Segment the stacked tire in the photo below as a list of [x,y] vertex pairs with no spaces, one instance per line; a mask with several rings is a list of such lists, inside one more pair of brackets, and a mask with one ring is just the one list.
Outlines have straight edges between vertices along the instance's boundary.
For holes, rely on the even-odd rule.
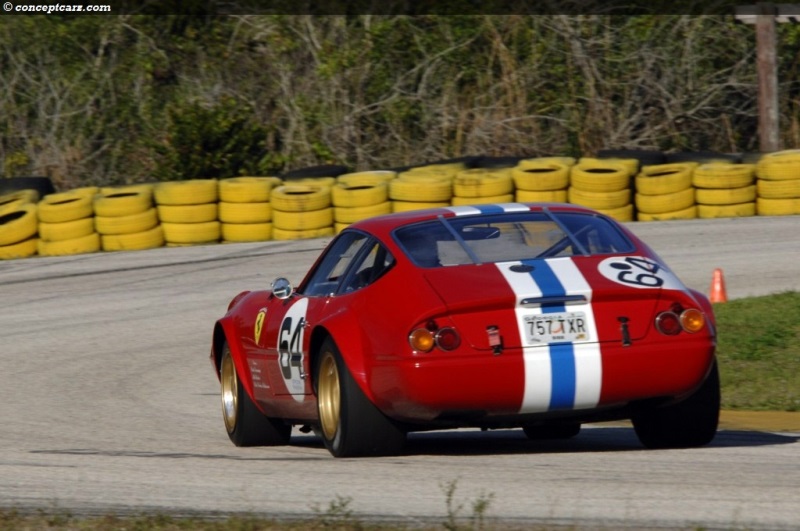
[[157,211],[153,202],[153,186],[148,184],[126,186],[115,188],[103,188],[94,200],[95,220],[95,228],[101,237],[101,246],[103,251],[123,251],[142,250],[161,247],[165,244],[163,229],[160,225]]
[[98,190],[93,187],[46,195],[37,205],[39,223],[38,227],[39,237],[37,245],[37,251],[40,256],[64,256],[96,252],[101,249],[101,236],[96,232],[94,222],[94,193]]
[[0,260],[23,258],[35,255],[38,250],[38,231],[37,202],[40,194],[35,190],[22,190],[15,192],[0,195]]
[[757,215],[800,215],[800,150],[790,150],[769,154],[760,158],[756,165],[757,187]]
[[331,189],[331,198],[334,211],[334,229],[337,234],[351,224],[364,219],[392,212],[392,204],[389,200],[389,182],[395,177],[396,171],[386,171],[358,172],[341,175]]
[[751,164],[718,162],[699,165],[694,171],[692,180],[695,190],[698,217],[703,219],[754,216],[756,212],[755,166]]
[[476,204],[503,203],[513,202],[515,197],[514,190],[514,184],[511,168],[472,168],[460,171],[455,175],[452,185],[452,194],[451,203],[455,206]]
[[516,202],[530,203],[547,202],[564,203],[568,201],[569,176],[571,167],[575,164],[574,159],[564,158],[534,158],[521,160],[512,170],[511,174],[515,188],[515,198]]
[[453,181],[457,173],[467,169],[463,163],[454,163],[450,164],[434,164],[415,167],[399,173],[397,177],[389,183],[389,198],[392,202],[393,212],[398,212],[450,206],[453,195]]
[[315,238],[334,235],[334,209],[331,202],[331,187],[324,184],[293,183],[280,185],[273,189],[271,197],[273,222],[273,240],[290,240]]
[[201,245],[220,242],[221,236],[221,227],[218,218],[218,183],[216,179],[189,179],[191,180],[157,183],[154,188],[154,197],[159,220],[164,234],[164,238],[167,246]]
[[615,160],[588,158],[583,158],[571,169],[568,196],[569,202],[594,209],[619,221],[633,221],[633,204],[631,200],[631,189],[632,165]]
[[223,243],[267,241],[273,239],[272,208],[270,198],[273,188],[281,184],[281,180],[276,177],[263,177],[254,176],[228,178],[219,181],[219,197],[218,214],[221,225],[221,235]]
[[691,163],[675,163],[644,166],[635,178],[635,203],[637,211],[637,220],[642,221],[650,221],[692,219],[697,218],[697,208],[695,202],[695,191],[692,181],[693,171],[697,164]]

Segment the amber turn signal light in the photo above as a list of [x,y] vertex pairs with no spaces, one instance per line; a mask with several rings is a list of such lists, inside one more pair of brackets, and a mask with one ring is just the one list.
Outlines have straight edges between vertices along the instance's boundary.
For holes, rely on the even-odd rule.
[[680,320],[682,328],[689,333],[694,333],[702,330],[705,324],[705,316],[699,309],[686,309],[680,315]]

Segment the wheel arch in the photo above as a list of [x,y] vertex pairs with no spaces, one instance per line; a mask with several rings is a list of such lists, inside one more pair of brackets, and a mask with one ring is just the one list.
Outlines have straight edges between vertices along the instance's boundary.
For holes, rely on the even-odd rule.
[[237,341],[232,341],[228,338],[235,338],[236,336],[232,329],[233,324],[225,319],[221,319],[215,323],[212,340],[211,360],[215,368],[215,372],[219,380],[220,376],[220,368],[221,364],[223,347],[227,343],[230,350],[232,359],[236,370],[239,375],[242,385],[246,393],[253,399],[254,396],[252,384],[252,380],[249,369],[244,357],[241,346]]
[[316,382],[314,377],[319,360],[323,343],[328,337],[334,342],[348,369],[356,382],[369,399],[374,401],[366,380],[367,374],[366,348],[358,323],[350,323],[345,320],[338,320],[334,322],[328,322],[313,329],[309,345],[309,367],[312,377],[312,386],[316,394]]

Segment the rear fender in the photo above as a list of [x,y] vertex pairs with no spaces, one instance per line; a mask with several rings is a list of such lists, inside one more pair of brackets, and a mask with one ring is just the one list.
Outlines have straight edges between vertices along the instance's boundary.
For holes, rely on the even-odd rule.
[[[367,358],[369,354],[359,323],[348,317],[344,311],[329,318],[315,327],[312,333],[309,346],[309,366],[306,370],[314,377],[322,343],[328,337],[332,337],[345,363],[358,385],[367,396],[372,399],[367,383]],[[312,382],[313,387],[316,393],[316,383]]]

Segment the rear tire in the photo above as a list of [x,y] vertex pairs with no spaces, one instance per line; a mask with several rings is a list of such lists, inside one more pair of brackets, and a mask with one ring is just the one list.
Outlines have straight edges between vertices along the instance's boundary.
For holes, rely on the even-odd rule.
[[315,385],[320,423],[320,434],[326,447],[334,457],[351,457],[395,455],[401,450],[405,441],[405,433],[381,412],[364,394],[352,376],[333,340],[329,338],[324,341],[320,351],[315,372]]
[[632,421],[636,433],[640,441],[645,447],[654,449],[663,448],[685,448],[702,446],[711,442],[715,436],[718,426],[720,403],[720,386],[718,368],[715,360],[709,375],[697,391],[688,398],[676,404],[664,407],[650,408],[633,416]]
[[223,348],[220,366],[220,375],[223,418],[229,438],[238,447],[285,445],[289,443],[291,432],[291,425],[285,423],[280,420],[267,417],[259,410],[243,387],[233,361],[229,347],[226,342]]

